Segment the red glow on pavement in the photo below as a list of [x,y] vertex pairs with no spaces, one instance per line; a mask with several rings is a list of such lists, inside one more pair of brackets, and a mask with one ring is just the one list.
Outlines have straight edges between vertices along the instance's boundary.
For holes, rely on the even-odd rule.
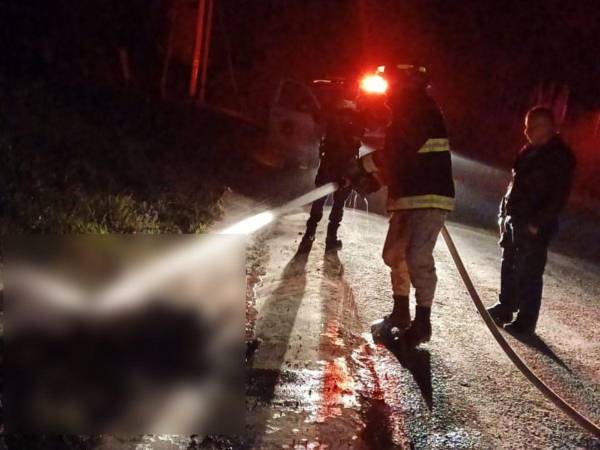
[[[364,329],[352,289],[342,277],[340,287],[335,296],[329,297],[324,305],[324,324],[319,345],[319,356],[324,360],[320,383],[320,391],[315,402],[318,406],[313,421],[333,427],[350,420],[356,421],[355,435],[350,439],[359,446],[351,448],[391,448],[388,446],[376,447],[383,442],[409,449],[410,440],[407,435],[398,385],[400,381],[398,362],[389,367],[387,350],[378,348],[366,334],[360,334],[360,330]],[[323,431],[323,435],[316,439],[322,443],[337,439]],[[338,266],[330,261],[330,271],[334,269],[341,270],[341,261]],[[354,330],[357,334],[344,332],[344,330]],[[343,356],[349,348],[352,355]],[[333,446],[325,448],[343,448]],[[358,410],[359,417],[354,416]],[[333,270],[339,276],[340,272]]]
[[348,394],[348,387],[352,382],[352,378],[348,373],[345,367],[341,366],[338,360],[327,361],[323,376],[322,395],[322,406],[319,412],[317,421],[321,422],[331,417],[341,415],[341,408],[343,405],[343,397]]
[[[323,373],[321,398],[322,402],[317,415],[317,421],[322,422],[334,416],[341,416],[342,408],[351,406],[355,402],[354,379],[344,358],[339,357],[334,359],[326,361]],[[346,302],[354,300],[351,295],[342,295],[336,299],[338,303],[329,305],[325,326],[319,348],[321,354],[335,354],[337,349],[341,349],[347,346],[340,332],[342,326],[341,321],[347,306]]]

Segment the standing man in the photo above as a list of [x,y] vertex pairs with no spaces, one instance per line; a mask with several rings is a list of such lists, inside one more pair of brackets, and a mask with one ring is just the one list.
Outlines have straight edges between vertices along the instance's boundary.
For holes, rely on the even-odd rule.
[[[566,204],[569,196],[576,162],[573,153],[558,133],[552,109],[537,105],[526,114],[524,133],[529,143],[522,148],[517,157],[512,172],[513,177],[500,206],[499,223],[501,235],[500,245],[503,249],[501,272],[501,288],[498,303],[487,310],[499,326],[512,322],[505,329],[521,334],[534,334],[541,305],[543,278],[549,243],[558,231],[558,216]],[[512,323],[514,312],[518,312],[516,320]]]
[[[320,163],[315,182],[316,186],[320,186],[329,182],[338,182],[353,160],[357,159],[364,130],[355,102],[345,99],[340,88],[330,107],[326,107],[326,132],[320,147]],[[348,186],[338,188],[333,195],[333,205],[329,217],[325,246],[328,251],[341,249],[342,243],[337,234],[343,215],[345,202],[353,189]],[[307,253],[311,250],[318,224],[322,218],[326,196],[314,201],[311,207],[310,216],[306,224],[306,230],[298,248],[298,253]]]
[[[395,329],[408,329],[404,335],[406,343],[412,347],[428,341],[431,336],[430,314],[436,288],[437,280],[433,250],[447,214],[454,206],[454,188],[449,141],[442,113],[437,105],[427,92],[428,84],[425,68],[409,65],[399,65],[395,67],[380,67],[379,70],[389,83],[389,105],[392,116],[383,150],[369,154],[361,160],[363,169],[369,173],[378,173],[378,177],[388,186],[388,196],[387,209],[391,215],[389,227],[383,251],[384,262],[390,267],[394,303],[392,313],[374,325],[372,329],[374,334],[386,333]],[[415,319],[411,322],[409,309],[409,296],[411,284],[415,287],[416,305]]]

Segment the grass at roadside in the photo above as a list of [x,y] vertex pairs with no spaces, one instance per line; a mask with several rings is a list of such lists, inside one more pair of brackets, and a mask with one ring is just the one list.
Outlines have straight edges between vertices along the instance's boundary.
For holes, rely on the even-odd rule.
[[221,175],[225,161],[219,158],[220,144],[218,127],[230,126],[217,118],[194,108],[154,102],[144,98],[96,88],[57,85],[49,82],[40,82],[3,89],[0,95],[0,152],[2,159],[0,170],[0,232],[4,235],[12,233],[201,233],[220,215],[219,200],[224,188]]
[[[20,82],[5,89],[0,78],[0,241],[14,234],[204,233],[222,213],[220,201],[228,174],[237,173],[235,155],[227,152],[231,147],[231,127],[237,124],[189,105],[175,105],[99,88],[59,85],[46,81],[27,84]],[[31,449],[53,448],[90,449],[102,444],[102,436],[86,436],[6,434],[0,440],[0,448]],[[213,438],[205,445],[190,437],[185,448],[231,448]],[[134,448],[143,437],[114,439],[123,448]]]

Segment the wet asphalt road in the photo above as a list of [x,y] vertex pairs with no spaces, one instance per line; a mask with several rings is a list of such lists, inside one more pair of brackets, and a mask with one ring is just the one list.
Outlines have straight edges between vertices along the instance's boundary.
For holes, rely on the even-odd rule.
[[[308,258],[294,256],[307,215],[300,213],[284,217],[262,234],[256,247],[262,254],[262,274],[254,288],[257,313],[254,332],[263,340],[251,363],[248,397],[249,445],[255,448],[383,449],[600,449],[600,441],[581,430],[531,386],[498,347],[473,306],[440,237],[435,251],[439,278],[437,297],[432,314],[434,335],[431,342],[412,352],[394,351],[373,343],[368,324],[391,310],[389,272],[379,257],[388,221],[383,217],[348,209],[340,233],[345,245],[339,253],[324,253],[324,225]],[[510,336],[509,340],[542,379],[595,422],[600,422],[600,342],[597,325],[599,319],[600,275],[594,265],[551,253],[546,276],[543,310],[536,339],[524,343]],[[499,252],[494,234],[449,222],[449,228],[483,300],[490,305],[495,301],[499,279]]]
[[[368,325],[391,310],[389,271],[379,258],[387,226],[387,218],[348,209],[340,233],[345,244],[342,252],[324,254],[324,222],[312,251],[306,258],[293,258],[307,217],[306,212],[283,217],[259,235],[249,250],[249,279],[256,310],[251,317],[255,334],[263,340],[251,363],[248,393],[248,435],[241,446],[239,440],[218,439],[212,444],[202,437],[167,435],[147,435],[134,439],[102,435],[87,446],[75,445],[69,448],[164,450],[208,448],[329,449],[600,449],[600,441],[580,429],[532,387],[502,352],[479,317],[440,238],[435,251],[440,281],[432,315],[434,335],[431,342],[412,352],[398,352],[373,344]],[[600,422],[600,342],[597,324],[600,318],[600,275],[597,265],[552,252],[546,272],[544,300],[538,338],[525,343],[509,337],[511,343],[544,381],[596,423]],[[449,222],[449,228],[482,298],[488,305],[495,301],[499,283],[499,250],[493,233]],[[289,185],[277,191],[265,176],[265,190],[253,189],[253,203],[234,194],[228,201],[240,219],[277,203],[279,192],[284,200],[311,187],[312,176],[285,177]]]

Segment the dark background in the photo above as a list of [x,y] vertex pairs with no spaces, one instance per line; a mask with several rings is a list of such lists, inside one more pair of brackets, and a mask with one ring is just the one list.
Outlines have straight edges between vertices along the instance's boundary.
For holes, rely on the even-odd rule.
[[[354,73],[385,61],[416,62],[427,66],[434,84],[434,93],[446,114],[456,149],[467,156],[508,167],[522,142],[522,115],[531,106],[539,102],[553,106],[563,121],[564,133],[575,148],[579,162],[578,189],[598,196],[600,163],[600,9],[596,1],[523,0],[477,0],[455,1],[433,0],[216,0],[207,99],[212,103],[251,113],[267,106],[270,86],[283,75],[307,81],[316,77]],[[160,98],[160,81],[170,29],[174,32],[166,98],[176,101],[186,100],[196,14],[195,0],[0,0],[5,83],[43,77],[68,82],[99,84],[140,93],[151,98]],[[124,82],[116,49],[127,50],[133,79]]]

